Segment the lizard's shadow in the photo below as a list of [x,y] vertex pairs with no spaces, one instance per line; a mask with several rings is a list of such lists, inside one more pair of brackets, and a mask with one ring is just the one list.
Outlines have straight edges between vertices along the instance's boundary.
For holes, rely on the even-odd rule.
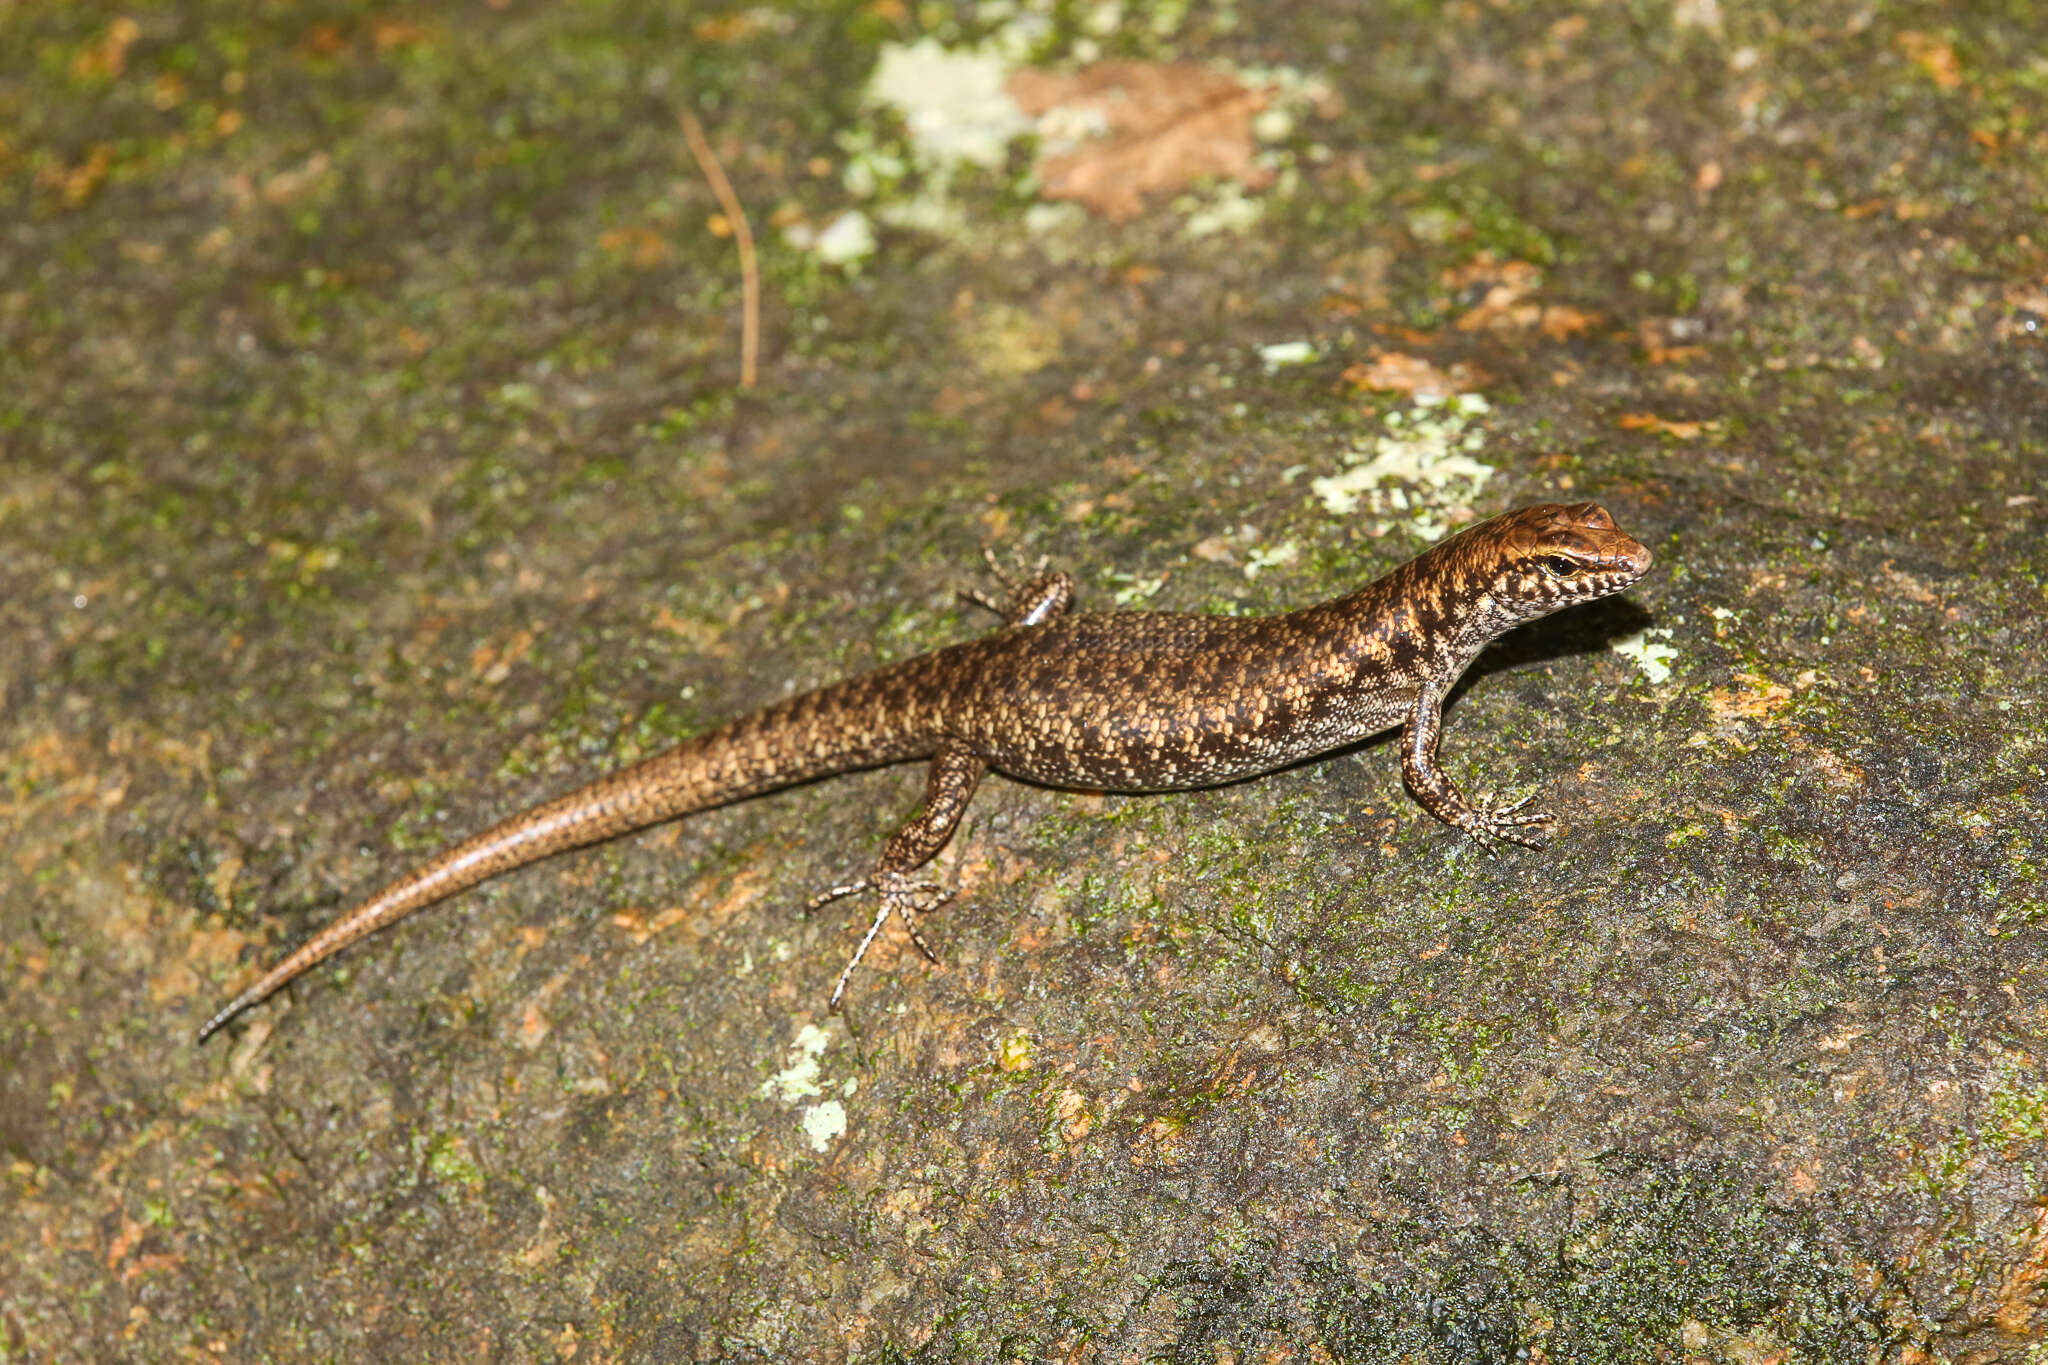
[[[1645,628],[1656,619],[1653,613],[1628,598],[1610,597],[1569,609],[1513,629],[1485,648],[1447,695],[1444,705],[1447,711],[1476,683],[1490,676],[1572,656],[1596,654],[1610,647],[1613,641]],[[1272,771],[1291,772],[1321,764],[1331,759],[1361,754],[1382,745],[1399,742],[1400,724],[1345,746],[1307,757]],[[1260,780],[1269,772],[1222,785],[1229,786]]]
[[1610,647],[1614,641],[1643,629],[1655,620],[1654,614],[1630,599],[1610,596],[1516,628],[1486,647],[1447,696],[1448,707],[1479,679],[1495,674],[1567,657],[1598,653]]

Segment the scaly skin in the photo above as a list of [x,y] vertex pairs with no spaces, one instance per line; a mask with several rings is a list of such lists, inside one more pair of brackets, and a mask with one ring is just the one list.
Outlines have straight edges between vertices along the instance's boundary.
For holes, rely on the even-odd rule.
[[1051,786],[1125,792],[1195,789],[1256,775],[1401,725],[1404,781],[1427,810],[1492,850],[1498,840],[1539,847],[1525,829],[1550,817],[1515,804],[1471,803],[1435,760],[1444,697],[1486,644],[1520,623],[1626,589],[1649,569],[1653,557],[1595,504],[1529,506],[1472,526],[1352,595],[1265,619],[1160,613],[1066,614],[1073,586],[1063,574],[1042,575],[1012,590],[1003,629],[772,705],[502,822],[436,856],[349,911],[258,979],[204,1024],[201,1040],[323,959],[408,914],[499,874],[565,850],[828,774],[922,758],[932,762],[924,807],[889,841],[870,876],[814,900],[875,889],[881,906],[829,999],[836,1010],[852,971],[891,914],[899,916],[919,949],[931,955],[913,921],[947,897],[910,877],[945,845],[987,769]]

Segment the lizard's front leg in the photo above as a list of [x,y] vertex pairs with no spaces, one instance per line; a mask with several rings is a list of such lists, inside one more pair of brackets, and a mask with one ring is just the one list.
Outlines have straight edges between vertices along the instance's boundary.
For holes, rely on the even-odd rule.
[[1496,840],[1504,840],[1532,848],[1541,848],[1541,841],[1523,832],[1522,827],[1549,822],[1553,817],[1541,811],[1522,812],[1534,794],[1506,805],[1496,805],[1490,797],[1476,805],[1466,799],[1448,773],[1438,764],[1436,754],[1441,728],[1441,709],[1445,688],[1425,684],[1417,699],[1416,707],[1402,728],[1402,774],[1408,787],[1422,805],[1440,819],[1470,834],[1483,849],[1493,853]]
[[1033,626],[1042,624],[1066,613],[1074,598],[1074,583],[1066,573],[1047,571],[1044,557],[1029,576],[1018,580],[1005,573],[997,562],[992,550],[984,545],[983,556],[992,574],[1005,588],[1005,599],[998,602],[975,590],[963,590],[961,596],[1002,617],[1008,626]]

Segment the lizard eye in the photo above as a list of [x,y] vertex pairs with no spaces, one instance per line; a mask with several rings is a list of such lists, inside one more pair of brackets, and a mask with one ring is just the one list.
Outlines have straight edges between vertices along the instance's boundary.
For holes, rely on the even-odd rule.
[[1546,571],[1556,577],[1565,578],[1572,577],[1580,571],[1580,567],[1575,561],[1559,556],[1547,556],[1538,558],[1537,563]]

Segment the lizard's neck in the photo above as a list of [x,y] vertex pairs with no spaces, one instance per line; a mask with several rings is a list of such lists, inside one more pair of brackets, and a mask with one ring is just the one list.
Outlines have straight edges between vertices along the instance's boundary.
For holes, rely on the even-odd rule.
[[1455,561],[1427,553],[1357,591],[1294,614],[1306,637],[1327,642],[1326,665],[1345,685],[1416,687],[1433,680],[1448,687],[1492,640],[1517,623],[1491,599],[1487,583]]

